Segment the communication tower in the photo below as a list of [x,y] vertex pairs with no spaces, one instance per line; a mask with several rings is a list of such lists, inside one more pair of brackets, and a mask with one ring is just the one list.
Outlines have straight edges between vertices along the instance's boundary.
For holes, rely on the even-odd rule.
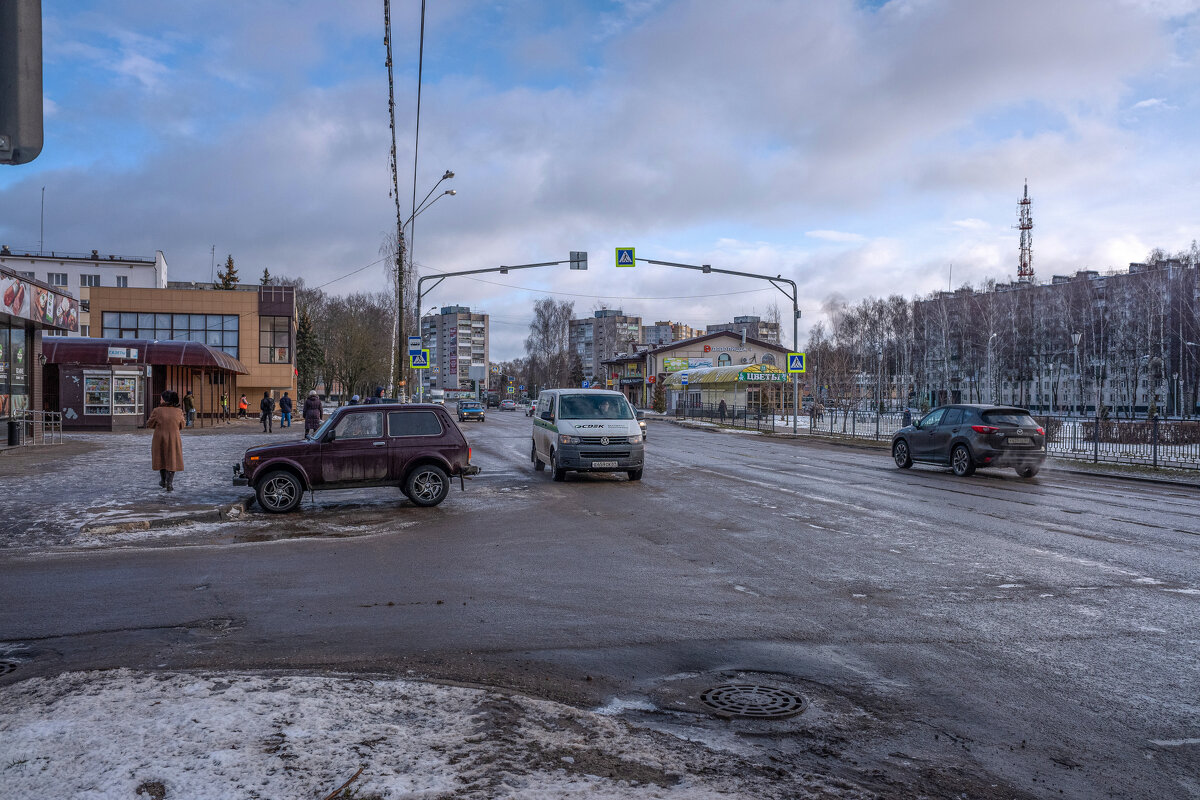
[[1033,226],[1031,214],[1031,200],[1028,194],[1028,184],[1026,179],[1023,198],[1018,202],[1018,215],[1020,235],[1020,253],[1017,278],[1019,282],[1030,283],[1034,282],[1034,270],[1032,262],[1032,256],[1031,233]]

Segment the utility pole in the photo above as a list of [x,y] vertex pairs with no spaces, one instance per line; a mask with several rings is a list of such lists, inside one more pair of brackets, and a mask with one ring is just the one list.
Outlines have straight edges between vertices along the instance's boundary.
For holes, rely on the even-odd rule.
[[389,372],[389,384],[398,399],[403,395],[401,389],[407,386],[403,361],[405,334],[404,311],[405,251],[403,225],[398,188],[398,178],[395,111],[390,0],[384,0],[386,63],[388,78],[388,102],[391,137],[390,162],[392,177],[392,196],[395,204],[397,231],[395,268],[396,320],[393,330],[392,357]]

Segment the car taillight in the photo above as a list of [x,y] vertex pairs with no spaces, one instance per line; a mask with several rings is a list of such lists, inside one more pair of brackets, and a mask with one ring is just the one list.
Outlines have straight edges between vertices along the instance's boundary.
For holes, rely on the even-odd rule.
[[468,464],[471,460],[472,452],[472,448],[468,447]]
[[981,434],[994,434],[999,432],[999,428],[985,425],[972,425],[972,430]]
[[1044,435],[1045,431],[1043,427],[1038,427],[1036,430],[1039,435]]

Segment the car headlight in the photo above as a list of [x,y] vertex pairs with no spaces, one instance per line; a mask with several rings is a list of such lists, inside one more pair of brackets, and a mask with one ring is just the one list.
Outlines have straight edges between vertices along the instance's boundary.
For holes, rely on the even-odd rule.
[[642,437],[639,433],[639,435],[628,436],[628,443],[634,444],[641,443]]
[[569,445],[574,444],[579,444],[580,440],[579,437],[571,436],[572,435],[560,434],[560,444],[565,444]]

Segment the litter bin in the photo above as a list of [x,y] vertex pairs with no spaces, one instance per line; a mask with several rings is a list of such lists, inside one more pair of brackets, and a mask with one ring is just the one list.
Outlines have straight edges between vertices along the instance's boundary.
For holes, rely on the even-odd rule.
[[8,420],[8,446],[19,446],[24,444],[24,422],[13,419]]

